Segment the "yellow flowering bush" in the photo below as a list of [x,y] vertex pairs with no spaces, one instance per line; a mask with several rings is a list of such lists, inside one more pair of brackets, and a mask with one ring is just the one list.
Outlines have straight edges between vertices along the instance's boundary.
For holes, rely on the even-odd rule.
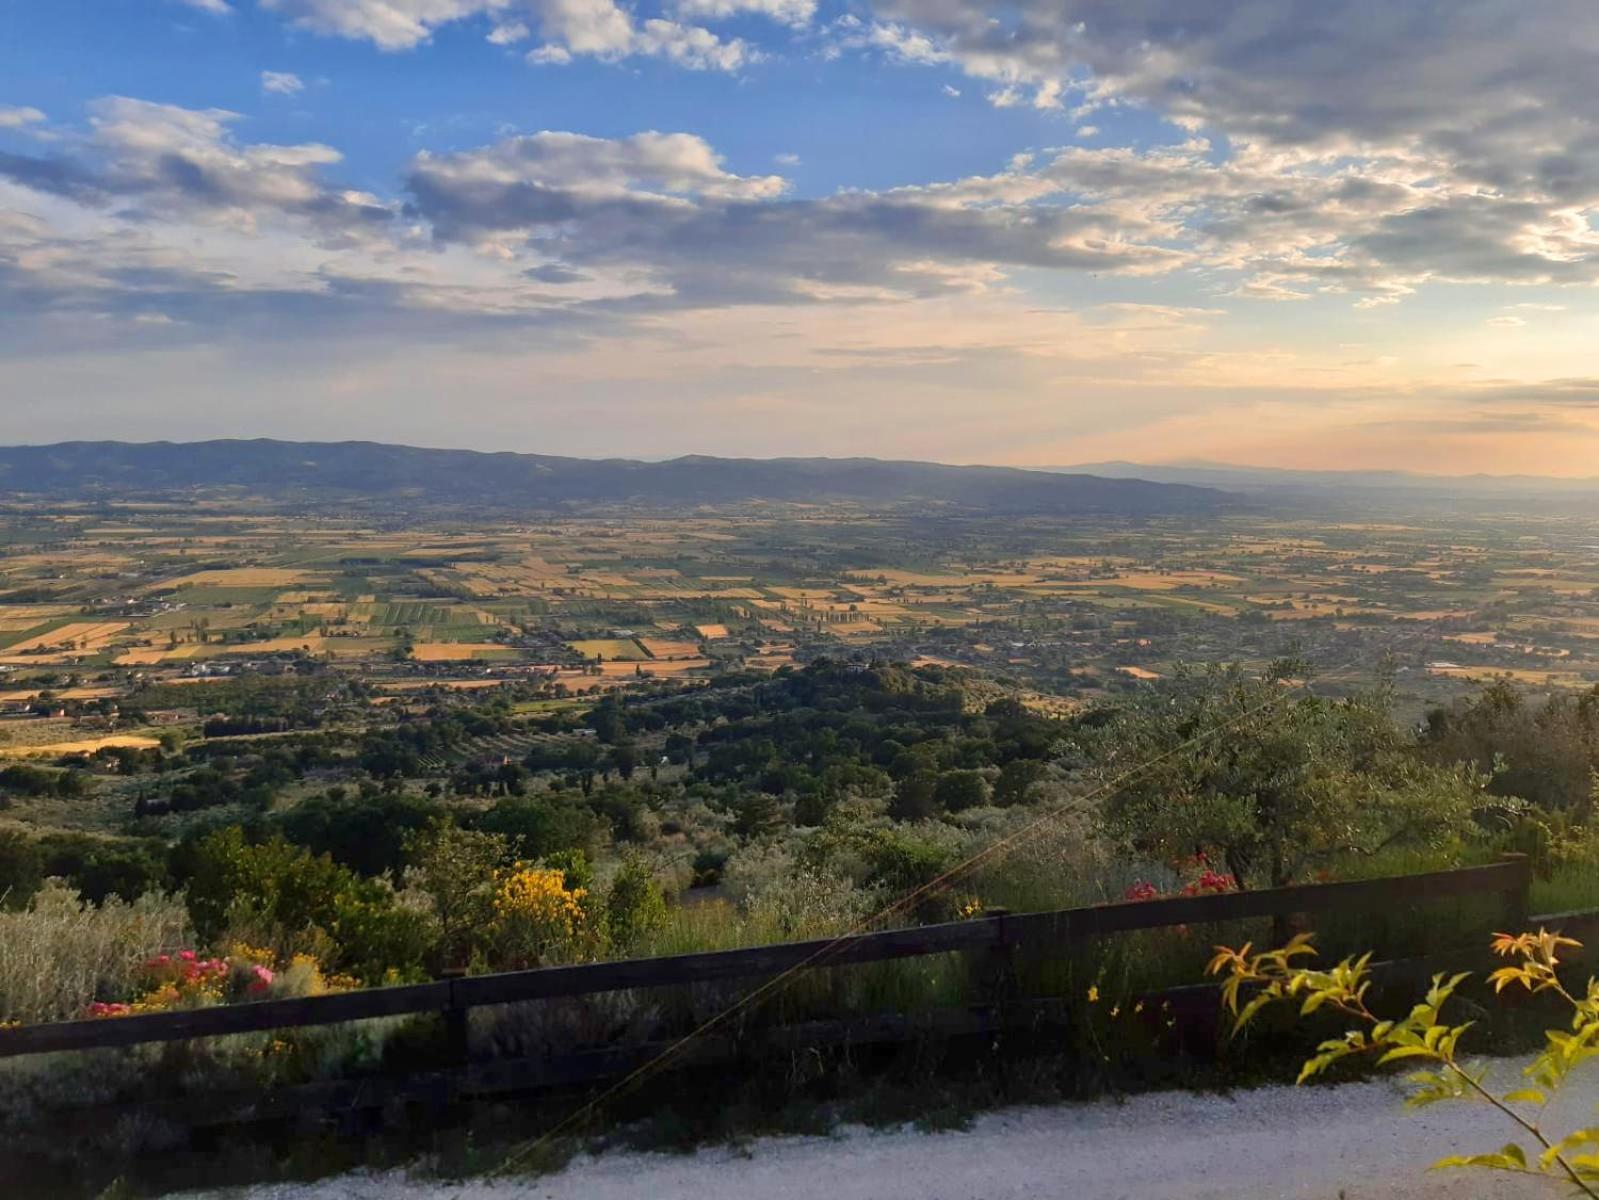
[[568,887],[564,871],[518,861],[512,868],[496,872],[493,902],[495,927],[490,943],[502,967],[527,967],[579,958],[593,935],[586,906],[587,888]]

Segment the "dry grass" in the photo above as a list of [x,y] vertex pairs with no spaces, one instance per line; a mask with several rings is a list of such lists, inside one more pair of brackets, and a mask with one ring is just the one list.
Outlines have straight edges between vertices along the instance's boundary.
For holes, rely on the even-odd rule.
[[695,626],[696,631],[705,639],[722,639],[730,637],[729,629],[723,624],[704,624]]
[[600,664],[600,670],[606,678],[631,677],[638,673],[644,677],[678,675],[710,667],[710,660],[705,658],[695,658],[664,661],[611,661]]
[[414,644],[411,655],[416,661],[425,662],[471,661],[483,647],[477,643],[430,642]]
[[319,577],[312,573],[296,569],[250,567],[215,569],[198,571],[158,586],[182,588],[192,586],[231,588],[285,588],[318,582]]
[[50,632],[16,643],[7,648],[7,654],[14,655],[30,651],[61,647],[91,652],[102,646],[123,629],[128,627],[126,622],[77,622],[62,626]]
[[130,735],[115,735],[71,741],[10,747],[0,747],[0,757],[57,756],[68,754],[91,754],[98,750],[115,747],[139,749],[154,748],[160,744],[158,740],[149,736],[128,734]]

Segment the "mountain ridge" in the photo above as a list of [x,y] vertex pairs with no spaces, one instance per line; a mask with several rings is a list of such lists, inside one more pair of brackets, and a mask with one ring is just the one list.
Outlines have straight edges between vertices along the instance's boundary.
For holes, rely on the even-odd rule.
[[230,492],[283,501],[328,497],[396,503],[467,505],[505,509],[563,509],[576,504],[675,507],[761,501],[800,503],[835,501],[895,505],[915,502],[1000,513],[1090,513],[1145,515],[1216,511],[1237,501],[1217,488],[1007,467],[967,466],[869,458],[788,457],[759,459],[691,455],[660,461],[415,447],[370,441],[306,442],[261,438],[181,442],[82,441],[0,447],[0,493],[103,499],[178,492]]

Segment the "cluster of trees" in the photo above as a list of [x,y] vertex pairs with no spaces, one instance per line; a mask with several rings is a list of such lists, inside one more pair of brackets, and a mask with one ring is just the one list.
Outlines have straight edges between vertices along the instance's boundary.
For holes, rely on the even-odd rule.
[[[690,809],[718,814],[688,844],[699,880],[713,882],[730,848],[806,828],[808,845],[844,836],[832,818],[846,798],[888,823],[851,832],[850,852],[884,888],[943,869],[938,843],[909,832],[975,808],[1071,800],[1098,816],[1099,829],[1130,857],[1154,864],[1206,858],[1247,887],[1296,883],[1345,860],[1402,845],[1430,847],[1446,859],[1473,838],[1507,836],[1507,844],[1557,815],[1566,828],[1591,821],[1599,759],[1599,691],[1536,701],[1503,682],[1409,730],[1394,720],[1386,691],[1333,700],[1293,685],[1294,663],[1255,678],[1233,668],[1196,669],[1065,718],[1045,716],[949,670],[820,662],[802,670],[730,679],[688,693],[646,692],[542,719],[542,733],[522,761],[460,758],[446,770],[438,764],[470,740],[514,728],[505,702],[439,708],[364,732],[325,729],[286,739],[195,742],[179,752],[141,751],[97,767],[140,777],[133,838],[0,838],[0,892],[22,904],[46,875],[64,875],[89,899],[193,886],[198,843],[233,828],[246,846],[277,844],[392,890],[416,867],[416,840],[441,825],[493,839],[519,860],[600,854],[650,842]],[[94,786],[92,772],[17,765],[0,770],[0,795],[78,797]],[[249,690],[255,720],[275,721],[271,703],[300,703],[307,693],[300,687]],[[281,807],[278,798],[316,771],[344,780]],[[180,825],[143,819],[187,813]]]

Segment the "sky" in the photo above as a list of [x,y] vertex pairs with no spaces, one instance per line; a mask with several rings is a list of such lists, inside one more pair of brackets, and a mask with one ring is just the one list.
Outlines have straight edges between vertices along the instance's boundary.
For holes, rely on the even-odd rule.
[[588,456],[855,455],[1023,465],[1203,461],[1298,467],[1599,476],[1599,3],[1571,0],[601,0],[8,0],[0,6],[0,443],[229,437],[346,438]]

